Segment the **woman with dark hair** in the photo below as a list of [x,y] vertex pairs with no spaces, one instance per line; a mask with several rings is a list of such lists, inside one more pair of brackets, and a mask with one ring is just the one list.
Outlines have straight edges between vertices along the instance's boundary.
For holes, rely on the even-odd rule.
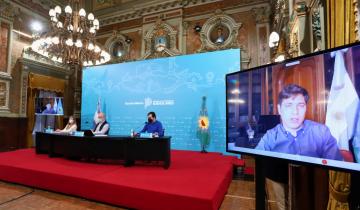
[[74,116],[70,116],[69,119],[68,123],[67,124],[64,129],[60,130],[61,129],[57,129],[56,132],[63,133],[71,133],[76,131],[77,130],[77,126],[75,117]]

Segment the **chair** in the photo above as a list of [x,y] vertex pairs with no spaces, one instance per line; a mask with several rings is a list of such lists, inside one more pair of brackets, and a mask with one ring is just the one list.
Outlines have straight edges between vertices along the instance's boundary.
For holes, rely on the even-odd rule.
[[344,161],[349,162],[354,162],[354,158],[351,152],[351,151],[344,150],[340,150],[340,152],[342,156],[344,159]]

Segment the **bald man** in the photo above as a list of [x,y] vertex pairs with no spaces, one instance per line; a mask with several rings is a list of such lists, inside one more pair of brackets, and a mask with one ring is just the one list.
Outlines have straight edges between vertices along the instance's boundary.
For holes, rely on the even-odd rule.
[[109,132],[110,127],[107,121],[106,122],[105,114],[101,112],[98,115],[98,120],[97,124],[96,124],[94,129],[92,130],[95,135],[107,135]]

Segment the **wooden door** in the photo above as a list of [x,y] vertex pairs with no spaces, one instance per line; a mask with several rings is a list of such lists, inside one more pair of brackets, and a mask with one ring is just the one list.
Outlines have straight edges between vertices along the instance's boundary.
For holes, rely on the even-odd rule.
[[[313,120],[317,122],[323,123],[325,122],[326,94],[325,88],[324,65],[324,60],[322,55],[312,57],[299,60],[300,64],[289,66],[288,67],[283,64],[275,65],[272,70],[272,75],[273,79],[272,81],[273,95],[274,107],[277,107],[278,100],[278,95],[281,90],[285,86],[289,84],[296,84],[301,86],[307,90],[309,94],[310,99],[307,105],[306,119]],[[278,114],[277,108],[276,109],[275,109]]]

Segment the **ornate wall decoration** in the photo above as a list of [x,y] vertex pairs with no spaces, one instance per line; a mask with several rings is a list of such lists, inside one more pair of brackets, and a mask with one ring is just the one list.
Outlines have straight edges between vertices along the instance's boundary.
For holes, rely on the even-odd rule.
[[[150,15],[168,13],[164,15],[166,19],[171,17],[178,16],[177,11],[174,10],[181,10],[206,4],[215,2],[219,2],[219,0],[174,0],[170,1],[158,0],[147,1],[131,0],[93,0],[93,10],[99,10],[99,16],[101,23],[100,25],[103,26],[126,21],[144,17]],[[249,2],[253,2],[255,0],[242,0],[241,2],[245,4]],[[155,21],[144,18],[144,23],[151,21]],[[143,5],[138,6],[140,2],[146,2],[145,6]],[[106,11],[109,11],[112,10],[111,15]],[[104,1],[103,5],[100,1]]]
[[121,34],[120,34],[115,31],[114,31],[112,36],[106,41],[105,45],[105,49],[110,53],[111,57],[110,63],[117,63],[129,60],[130,56],[130,43],[126,41],[127,39],[128,38]]
[[356,40],[359,41],[360,41],[360,16],[359,12],[360,6],[358,1],[360,0],[353,0],[354,9],[355,21],[355,26]]
[[298,32],[295,32],[290,35],[290,45],[289,54],[292,58],[294,57],[296,57],[300,54],[298,53],[299,51],[298,34]]
[[321,45],[322,39],[321,30],[321,26],[320,13],[319,9],[315,9],[313,12],[312,17],[312,26],[313,36],[314,42],[316,46],[315,51],[318,51],[322,49]]
[[237,38],[239,30],[242,24],[240,23],[236,23],[234,19],[227,15],[220,13],[222,12],[216,12],[218,13],[206,21],[202,28],[200,32],[200,39],[202,44],[198,52],[231,48],[238,47]]
[[93,0],[93,6],[94,10],[96,10],[108,8],[113,6],[117,3],[121,3],[120,2],[113,0]]
[[11,53],[12,35],[13,23],[15,15],[18,14],[18,9],[16,9],[13,5],[8,2],[4,0],[0,0],[0,54],[3,56],[0,56],[0,74],[6,77],[9,77],[10,73],[11,61]]
[[270,7],[257,7],[252,9],[253,15],[257,23],[268,23],[270,19],[271,12]]
[[27,96],[28,80],[28,72],[23,72],[21,79],[21,93],[20,110],[20,114],[24,116],[26,116],[27,108],[26,104],[27,102]]
[[0,71],[3,72],[7,72],[8,66],[9,43],[10,33],[10,24],[5,22],[2,22],[0,18],[0,54],[3,56],[0,56]]
[[9,96],[9,81],[1,80],[0,81],[0,110],[8,110],[8,106],[9,102],[8,100]]
[[0,18],[3,18],[8,20],[12,22],[13,22],[14,17],[17,12],[14,10],[16,10],[14,6],[8,2],[4,0],[0,0]]
[[52,60],[35,52],[30,48],[32,47],[27,47],[23,49],[21,57],[25,59],[31,60],[36,62],[45,66],[47,65],[56,67],[56,69],[62,69],[59,71],[63,72],[71,73],[73,72],[70,72],[70,68],[64,64],[63,63],[55,62]]
[[266,64],[270,62],[270,50],[268,46],[268,41],[269,33],[270,24],[269,26],[271,12],[270,7],[266,7],[265,6],[261,7],[257,7],[252,9],[252,14],[255,19],[256,23],[257,38],[257,42],[258,48],[257,46],[258,52],[258,65],[261,65]]
[[160,20],[159,20],[149,29],[144,37],[145,45],[145,51],[144,55],[141,59],[151,58],[164,57],[173,56],[181,54],[177,47],[178,37],[178,32],[172,27],[168,24]]

